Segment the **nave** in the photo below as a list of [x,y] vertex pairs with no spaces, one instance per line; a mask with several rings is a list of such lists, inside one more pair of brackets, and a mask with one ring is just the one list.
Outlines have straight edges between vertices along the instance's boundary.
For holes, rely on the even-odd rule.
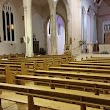
[[[79,61],[75,61],[75,58],[71,56],[67,55],[59,55],[61,56],[56,55],[49,57],[51,56],[45,55],[46,56],[32,57],[27,58],[21,57],[11,58],[7,60],[0,59],[0,64],[1,66],[0,71],[1,74],[0,77],[1,84],[0,82],[1,96],[0,94],[1,101],[1,105],[4,109],[7,108],[7,110],[13,109],[17,110],[21,110],[23,106],[23,110],[41,110],[45,109],[50,110],[48,109],[55,110],[65,110],[69,109],[70,110],[74,109],[79,110],[100,110],[98,109],[109,110],[110,108],[109,98],[110,86],[109,81],[110,77],[109,72],[109,64],[110,58],[102,57],[92,57],[85,60]],[[11,108],[6,104],[5,103],[12,105]],[[44,68],[47,64],[48,68]],[[17,67],[21,65],[21,69]],[[8,103],[7,101],[13,101]],[[60,69],[55,69],[58,68]]]

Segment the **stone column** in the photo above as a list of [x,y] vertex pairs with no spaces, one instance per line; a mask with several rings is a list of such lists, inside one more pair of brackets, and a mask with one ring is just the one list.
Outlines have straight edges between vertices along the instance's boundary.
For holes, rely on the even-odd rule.
[[98,49],[99,40],[98,42],[98,14],[96,14],[96,31],[97,29],[96,33],[97,31],[96,36],[96,52],[100,51]]
[[33,43],[32,30],[32,11],[31,13],[32,9],[32,2],[31,4],[32,0],[23,0],[24,11],[24,15],[25,27],[25,36],[26,50],[26,56],[31,57],[33,56]]
[[85,17],[84,24],[84,38],[86,41],[87,44],[87,15],[88,11],[89,10],[85,9],[85,15],[84,19]]
[[91,11],[90,14],[90,36],[89,47],[88,45],[89,49],[89,53],[93,53],[93,16]]
[[56,55],[57,53],[57,39],[56,35],[57,37],[56,30],[56,5],[58,0],[48,0],[50,11],[50,23],[51,37],[51,55]]
[[87,36],[88,38],[87,33],[87,14],[88,10],[87,9],[83,9],[83,18],[84,16],[83,21],[83,34],[82,32],[83,36],[83,40],[86,41],[86,44],[83,45],[83,49],[85,53],[87,52],[86,48],[87,50]]

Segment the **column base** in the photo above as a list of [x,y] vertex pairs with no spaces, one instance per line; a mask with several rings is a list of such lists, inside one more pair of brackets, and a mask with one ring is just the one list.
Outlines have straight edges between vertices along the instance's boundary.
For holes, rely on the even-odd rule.
[[34,55],[34,53],[27,53],[26,52],[25,57],[33,57]]
[[90,44],[88,44],[88,51],[89,53],[93,53],[93,46],[90,42]]

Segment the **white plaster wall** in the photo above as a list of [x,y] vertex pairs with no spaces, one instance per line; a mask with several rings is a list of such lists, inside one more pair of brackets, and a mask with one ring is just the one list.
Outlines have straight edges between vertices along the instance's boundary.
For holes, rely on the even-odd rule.
[[[90,30],[91,30],[89,34],[90,34],[88,37],[88,32],[86,31],[85,30],[85,35],[87,35],[86,37],[87,39],[87,43],[91,42],[91,43],[95,44],[96,43],[97,35],[96,22],[96,17],[95,13],[97,13],[97,5],[94,5],[94,4],[93,0],[82,0],[82,3],[81,4],[84,9],[86,14],[85,19],[87,18],[86,23],[86,30],[88,30],[88,28],[90,28]],[[87,11],[90,6],[92,10],[93,10],[90,15],[90,18],[88,17],[87,12]],[[89,23],[89,19],[90,19],[90,23]],[[91,24],[89,25],[87,24]],[[87,26],[91,26],[89,27]],[[89,38],[89,42],[88,40]],[[87,33],[86,34],[86,32],[87,32]]]
[[70,48],[71,48],[73,56],[74,55],[76,55],[81,53],[81,47],[77,47],[79,46],[79,42],[81,39],[81,14],[82,6],[84,6],[85,10],[86,10],[86,12],[90,5],[91,7],[94,11],[95,12],[97,13],[97,6],[94,6],[93,0],[68,0],[69,6],[70,6],[71,16],[70,15],[71,19],[71,23],[70,21],[71,29],[70,28],[71,32],[69,33],[72,33],[70,37],[69,35],[70,38],[72,35],[72,44]]
[[1,18],[0,23],[0,30],[1,28],[0,33],[1,38],[0,49],[0,55],[7,54],[13,53],[11,54],[20,53],[25,53],[25,46],[24,42],[22,45],[20,42],[20,38],[24,36],[24,21],[22,20],[23,12],[23,6],[21,1],[9,0],[12,5],[14,9],[14,19],[15,17],[14,21],[15,35],[15,42],[9,42],[11,43],[7,42],[4,42],[3,38],[3,34],[2,19],[2,5],[7,1],[5,0],[1,0],[0,3],[0,20]]
[[[59,16],[57,14],[56,19],[57,23],[56,21],[57,31],[57,53],[58,55],[62,55],[64,52],[65,38],[65,25],[63,19]],[[59,25],[60,23],[60,27],[59,29]],[[59,34],[58,36],[58,32],[59,30]]]
[[[56,28],[57,38],[56,36],[57,42],[57,53],[58,55],[62,55],[64,52],[65,38],[65,24],[63,19],[58,15],[56,17]],[[51,54],[51,37],[49,33],[49,31],[50,19],[47,25],[47,49],[48,47],[47,52],[49,54]],[[58,28],[59,26],[60,23],[60,28]],[[58,33],[59,30],[59,35]]]
[[93,0],[80,0],[83,2],[81,4],[87,11],[90,5],[92,9],[96,12],[97,12],[97,7],[98,6],[94,5]]
[[110,7],[104,2],[103,1],[98,11],[98,16],[99,14],[98,21],[98,40],[100,44],[103,44],[104,42],[104,37],[103,24],[107,22],[110,22],[110,11],[107,10],[110,10]]
[[71,0],[70,8],[71,10],[71,20],[72,18],[70,25],[71,23],[71,27],[72,39],[72,43],[71,47],[72,53],[73,55],[80,54],[81,50],[81,48],[77,48],[77,47],[79,44],[79,42],[77,41],[81,40],[81,1],[79,0]]
[[36,36],[36,40],[39,41],[39,48],[45,48],[45,44],[44,31],[44,25],[45,21],[44,20],[38,13],[36,9],[35,10],[33,6],[32,13],[32,22],[33,34],[37,35]]
[[64,26],[61,26],[60,29],[60,35],[57,35],[57,53],[58,55],[62,55],[64,52],[65,38],[65,31]]

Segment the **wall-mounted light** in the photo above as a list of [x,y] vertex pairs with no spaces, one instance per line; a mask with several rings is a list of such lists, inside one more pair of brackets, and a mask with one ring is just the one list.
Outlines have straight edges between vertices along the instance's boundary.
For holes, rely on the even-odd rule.
[[14,31],[14,25],[12,23],[10,27],[12,31],[13,29]]

